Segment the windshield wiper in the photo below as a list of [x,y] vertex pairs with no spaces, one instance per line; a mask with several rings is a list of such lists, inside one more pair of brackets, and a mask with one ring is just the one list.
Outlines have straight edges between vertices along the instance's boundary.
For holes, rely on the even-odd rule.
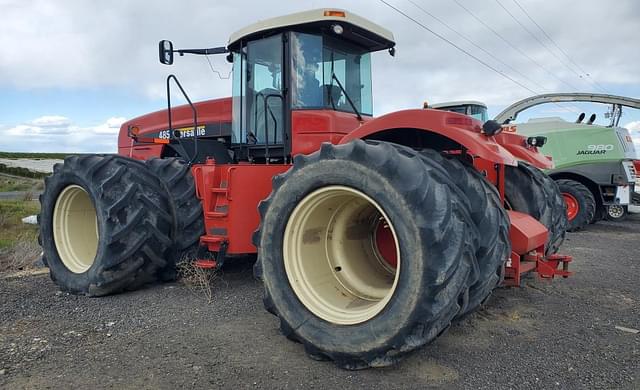
[[[333,80],[335,80],[345,97],[348,102],[351,106],[353,108],[354,112],[359,120],[362,121],[362,117],[355,105],[349,96],[339,80],[335,74],[334,72],[332,75],[332,83],[333,85]],[[333,100],[331,97],[331,101],[333,102]],[[334,108],[335,110],[335,105]]]
[[353,109],[359,121],[363,120],[361,115],[344,88],[339,80],[335,74],[334,69],[334,54],[335,53],[331,52],[331,80],[330,87],[328,93],[328,97],[331,104],[334,110],[336,110],[332,92],[331,90],[333,86],[333,81],[335,80],[344,95],[346,99]]

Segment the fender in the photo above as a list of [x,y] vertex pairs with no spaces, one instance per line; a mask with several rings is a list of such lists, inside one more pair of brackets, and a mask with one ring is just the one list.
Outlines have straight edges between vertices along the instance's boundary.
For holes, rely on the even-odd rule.
[[495,137],[489,137],[481,133],[481,122],[465,115],[449,112],[427,109],[411,109],[394,112],[368,121],[357,129],[348,134],[340,140],[340,144],[347,143],[355,139],[374,139],[383,133],[398,132],[406,129],[410,129],[441,136],[458,144],[467,149],[469,153],[486,160],[496,163],[513,166],[517,165],[517,159],[506,149],[496,142]]
[[[604,186],[609,185],[630,185],[635,184],[635,181],[630,181],[627,179],[627,175],[621,162],[608,162],[604,163],[585,163],[551,170],[547,173],[552,177],[556,176],[571,175],[584,178],[598,185]],[[616,179],[615,183],[613,179]]]
[[554,167],[554,164],[551,158],[541,153],[538,148],[527,145],[526,141],[527,137],[512,133],[501,133],[495,136],[495,140],[500,144],[518,159],[527,162],[540,169],[550,169]]

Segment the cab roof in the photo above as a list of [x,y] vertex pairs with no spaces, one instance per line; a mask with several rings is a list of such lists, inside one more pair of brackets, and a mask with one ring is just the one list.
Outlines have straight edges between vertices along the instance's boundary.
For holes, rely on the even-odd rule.
[[432,105],[428,108],[439,109],[447,107],[464,106],[473,105],[480,106],[486,108],[487,108],[485,104],[479,101],[467,100],[463,100],[465,101],[459,101],[445,102]]
[[246,40],[296,27],[301,28],[307,27],[320,30],[327,29],[336,24],[342,25],[344,31],[340,37],[355,44],[367,48],[369,52],[392,48],[395,44],[392,32],[364,18],[345,10],[322,8],[268,19],[252,24],[232,34],[227,45],[230,50],[237,48],[242,40]]

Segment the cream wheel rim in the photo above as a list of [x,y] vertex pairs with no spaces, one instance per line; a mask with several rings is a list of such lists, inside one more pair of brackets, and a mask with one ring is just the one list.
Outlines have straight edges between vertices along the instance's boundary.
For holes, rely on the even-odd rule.
[[59,256],[65,267],[70,271],[78,274],[86,272],[93,265],[97,251],[99,239],[97,220],[97,213],[89,195],[83,188],[77,185],[69,185],[61,192],[56,201],[53,214],[53,233],[55,245]]
[[[351,325],[365,322],[380,313],[389,302],[397,287],[401,264],[397,234],[388,217],[378,203],[360,191],[344,186],[327,186],[319,189],[304,197],[295,208],[287,222],[284,235],[283,250],[285,272],[292,288],[303,305],[315,315],[328,322],[343,325]],[[395,244],[397,267],[391,267],[382,260],[376,245],[375,231],[382,220],[390,227]]]

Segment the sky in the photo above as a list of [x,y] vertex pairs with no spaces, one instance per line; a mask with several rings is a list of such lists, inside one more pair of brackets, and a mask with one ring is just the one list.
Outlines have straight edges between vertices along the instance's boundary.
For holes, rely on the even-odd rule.
[[[261,19],[322,7],[335,7],[347,9],[391,30],[396,38],[396,57],[380,52],[373,55],[374,114],[379,115],[401,109],[421,107],[425,100],[432,103],[469,99],[486,102],[491,116],[517,100],[542,92],[602,92],[640,98],[640,42],[640,2],[633,0],[610,2],[595,0],[481,0],[384,0],[416,21],[410,20],[379,0],[294,1],[194,0],[173,1],[0,0],[0,48],[0,151],[69,152],[115,152],[118,128],[125,120],[166,107],[165,77],[171,73],[176,74],[194,100],[230,96],[231,82],[216,75],[202,56],[177,57],[174,65],[168,67],[158,63],[157,44],[160,39],[172,39],[176,48],[223,47],[231,33]],[[557,116],[573,121],[579,112],[598,113],[599,123],[604,123],[604,106],[563,104],[541,106],[521,114],[519,121],[530,117]],[[620,123],[630,129],[640,150],[640,110],[626,110]],[[232,66],[221,56],[211,56],[212,65],[221,75],[228,75]],[[428,29],[450,41],[465,53],[431,33]]]

